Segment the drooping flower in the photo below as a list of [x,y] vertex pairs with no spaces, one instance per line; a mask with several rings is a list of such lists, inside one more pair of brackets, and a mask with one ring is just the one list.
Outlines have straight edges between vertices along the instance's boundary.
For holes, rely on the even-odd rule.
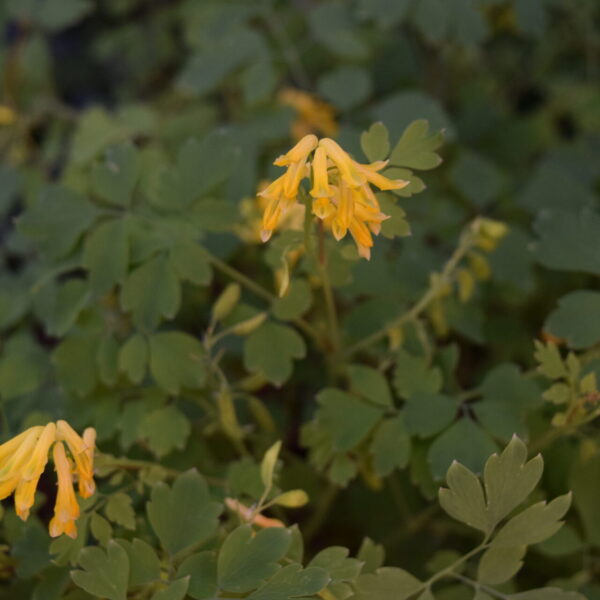
[[[0,446],[0,500],[14,493],[16,514],[23,520],[27,520],[35,499],[35,494],[39,480],[45,469],[51,448],[58,477],[58,490],[54,517],[49,524],[50,535],[54,537],[64,532],[74,538],[77,534],[75,522],[79,515],[79,509],[73,488],[73,472],[77,475],[80,495],[85,498],[91,496],[95,490],[95,484],[93,478],[93,458],[96,434],[94,429],[88,427],[81,438],[67,422],[62,420],[55,423],[32,427]],[[74,462],[74,466],[66,453],[63,440],[66,442]]]
[[73,486],[72,467],[69,459],[66,454],[63,442],[59,441],[54,445],[53,452],[53,457],[57,474],[58,484],[58,488],[54,512],[54,515],[49,524],[49,532],[52,537],[56,537],[64,533],[70,537],[74,538],[78,535],[75,523],[79,516],[80,512]]
[[[276,180],[260,194],[270,199],[263,214],[262,241],[268,240],[284,214],[296,203],[300,183],[303,177],[310,176],[312,180],[311,194],[313,214],[330,228],[335,239],[340,241],[349,231],[355,242],[360,256],[369,259],[373,242],[372,235],[378,235],[383,221],[389,217],[382,212],[371,185],[385,191],[404,188],[409,181],[387,178],[379,172],[388,165],[386,160],[368,164],[358,163],[333,140],[329,138],[320,139],[319,143],[314,135],[306,135],[287,153],[279,157],[273,164],[288,167],[288,172]],[[310,153],[314,153],[310,162]]]

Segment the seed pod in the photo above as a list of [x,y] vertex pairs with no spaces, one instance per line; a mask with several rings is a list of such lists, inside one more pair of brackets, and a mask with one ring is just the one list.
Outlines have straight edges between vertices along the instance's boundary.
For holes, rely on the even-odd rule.
[[249,319],[242,321],[231,328],[231,332],[236,335],[243,336],[249,334],[258,328],[265,320],[267,316],[267,312],[262,312]]
[[219,321],[226,317],[233,309],[238,302],[241,294],[241,289],[239,284],[235,283],[230,283],[220,295],[213,306],[212,313],[212,317],[213,321]]

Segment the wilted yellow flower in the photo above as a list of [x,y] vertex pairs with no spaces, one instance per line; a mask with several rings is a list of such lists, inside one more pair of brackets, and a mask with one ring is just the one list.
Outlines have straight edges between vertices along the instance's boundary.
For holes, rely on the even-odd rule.
[[277,519],[266,517],[260,513],[256,514],[248,507],[238,501],[238,500],[230,498],[225,498],[225,503],[229,509],[238,514],[243,520],[264,528],[277,527],[285,527],[284,523]]
[[[362,164],[355,161],[333,139],[325,138],[318,142],[315,135],[306,135],[286,154],[278,158],[273,164],[288,167],[288,172],[273,182],[261,195],[269,199],[263,215],[261,239],[267,241],[282,217],[296,203],[299,186],[303,177],[312,177],[310,194],[313,198],[313,214],[331,229],[333,235],[339,242],[349,231],[356,243],[360,256],[370,259],[370,249],[373,245],[372,234],[378,235],[381,229],[381,223],[389,217],[383,213],[370,185],[374,185],[382,190],[400,189],[408,185],[409,181],[389,179],[378,172],[387,165],[387,161],[380,161],[370,164]],[[307,161],[314,151],[312,162]]]
[[280,102],[295,109],[298,115],[297,119],[292,124],[291,132],[294,139],[298,140],[310,133],[319,133],[328,136],[335,136],[338,131],[338,126],[335,120],[335,111],[334,107],[310,94],[301,90],[290,88],[286,88],[280,92],[279,97]]
[[[73,489],[73,472],[77,473],[80,495],[85,498],[91,496],[95,490],[95,484],[93,478],[93,456],[95,444],[95,430],[91,428],[86,429],[82,438],[63,420],[56,423],[32,427],[0,446],[0,499],[4,499],[14,492],[16,513],[23,520],[27,520],[35,498],[35,493],[40,478],[46,467],[49,452],[53,447],[53,456],[58,477],[58,490],[55,509],[55,515],[49,526],[50,535],[54,537],[63,533],[75,538],[77,534],[75,522],[79,515],[79,508]],[[67,444],[75,463],[73,467],[64,449],[63,439]]]

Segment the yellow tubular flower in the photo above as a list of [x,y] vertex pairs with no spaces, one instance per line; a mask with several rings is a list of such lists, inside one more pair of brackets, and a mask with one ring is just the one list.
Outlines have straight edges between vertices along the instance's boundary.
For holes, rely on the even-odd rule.
[[383,190],[401,189],[407,186],[411,182],[404,180],[392,180],[376,172],[386,167],[388,161],[378,161],[369,165],[362,165],[358,163],[355,163],[357,169],[365,178],[369,182]]
[[[83,435],[83,440],[85,447],[85,453],[90,465],[93,465],[94,453],[95,449],[96,433],[95,429],[91,428],[85,428]],[[85,477],[80,474],[78,485],[78,491],[82,498],[87,498],[92,496],[95,491],[95,483],[93,477],[93,468],[89,477]]]
[[373,241],[369,230],[365,223],[354,217],[349,227],[350,232],[357,246],[358,252],[360,256],[370,261],[370,249],[373,245]]
[[357,164],[351,158],[336,142],[329,138],[324,138],[319,142],[319,146],[325,149],[328,157],[332,160],[346,183],[352,187],[360,187],[366,180],[364,176],[360,174],[357,168]]
[[332,195],[332,191],[329,185],[328,177],[327,158],[326,150],[320,146],[315,151],[312,163],[313,179],[313,186],[310,193],[314,198],[330,197]]
[[56,440],[56,427],[54,423],[49,423],[43,430],[30,457],[28,462],[24,467],[21,473],[21,478],[17,486],[15,494],[15,509],[18,516],[23,520],[27,520],[30,509],[34,502],[36,489],[40,478],[46,466],[48,458],[48,453],[51,446]]
[[28,429],[22,439],[21,443],[11,456],[4,461],[0,470],[0,489],[0,499],[5,498],[13,492],[21,476],[22,469],[29,459],[37,441],[43,429],[41,426]]
[[316,148],[318,141],[317,137],[311,134],[305,136],[289,151],[286,154],[282,155],[275,160],[273,164],[277,166],[287,166],[293,163],[298,162],[304,159],[305,160],[312,151]]
[[334,236],[338,241],[345,236],[352,220],[354,213],[354,201],[352,196],[351,190],[342,180],[337,197],[337,208],[336,215],[332,223],[332,232]]
[[57,423],[57,440],[66,442],[75,462],[77,474],[80,482],[83,479],[86,483],[93,479],[93,465],[92,458],[93,454],[90,454],[86,445],[82,438],[77,434],[67,422],[60,419]]
[[56,537],[64,533],[70,537],[74,538],[78,535],[75,523],[80,514],[79,507],[75,496],[71,471],[71,465],[65,451],[64,445],[60,440],[54,445],[53,452],[53,457],[57,474],[58,482],[58,489],[54,513],[49,525],[49,532],[51,537]]

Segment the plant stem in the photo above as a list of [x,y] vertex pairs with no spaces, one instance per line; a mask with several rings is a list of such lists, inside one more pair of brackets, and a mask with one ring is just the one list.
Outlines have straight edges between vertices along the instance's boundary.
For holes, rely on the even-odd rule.
[[436,281],[421,297],[411,308],[378,330],[355,343],[347,349],[346,355],[350,356],[361,350],[366,348],[384,338],[391,330],[417,318],[438,295],[441,289],[450,282],[451,275],[462,259],[471,248],[473,239],[469,232],[465,232],[461,237],[460,243],[444,266],[439,278]]
[[323,495],[319,500],[316,511],[312,515],[303,529],[303,536],[306,543],[310,542],[315,536],[322,525],[335,501],[340,490],[339,487],[334,484],[330,483]]
[[[258,296],[264,299],[271,304],[277,300],[277,296],[242,273],[207,251],[206,252],[208,259],[213,266]],[[320,344],[320,337],[317,331],[307,322],[299,318],[295,318],[292,322],[319,346]]]
[[455,575],[454,570],[469,559],[483,550],[487,547],[488,537],[486,536],[482,543],[461,557],[449,566],[435,574],[425,582],[423,584],[419,589],[415,591],[413,595],[415,595],[427,589],[430,589],[433,583],[446,577],[454,577]]
[[473,580],[458,573],[452,573],[451,576],[456,579],[472,587],[475,591],[482,590],[487,594],[501,600],[507,600],[511,597],[502,593],[486,585],[479,582]]

